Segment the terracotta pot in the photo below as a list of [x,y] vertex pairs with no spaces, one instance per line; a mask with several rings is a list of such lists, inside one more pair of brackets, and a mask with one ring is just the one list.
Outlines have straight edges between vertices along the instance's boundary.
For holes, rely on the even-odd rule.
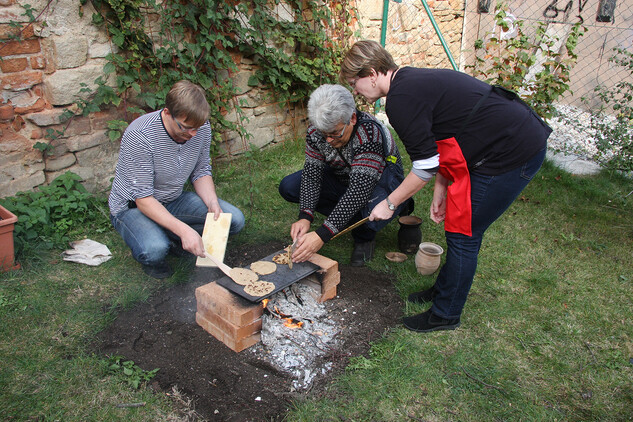
[[14,243],[13,234],[14,226],[18,219],[15,215],[0,205],[0,271],[7,271],[21,268],[20,265],[14,262]]
[[415,262],[418,273],[425,275],[429,275],[434,273],[439,268],[441,260],[441,256],[444,251],[442,247],[434,243],[428,242],[424,242],[419,245],[418,251],[415,257]]
[[401,217],[398,220],[400,227],[398,233],[398,246],[401,251],[407,254],[414,254],[417,250],[422,238],[420,227],[422,219],[418,217],[409,215]]

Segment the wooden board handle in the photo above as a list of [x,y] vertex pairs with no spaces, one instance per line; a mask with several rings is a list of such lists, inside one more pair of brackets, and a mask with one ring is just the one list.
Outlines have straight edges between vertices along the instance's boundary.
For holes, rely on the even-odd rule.
[[205,254],[206,258],[210,259],[218,268],[228,276],[231,278],[231,268],[208,253],[206,251]]

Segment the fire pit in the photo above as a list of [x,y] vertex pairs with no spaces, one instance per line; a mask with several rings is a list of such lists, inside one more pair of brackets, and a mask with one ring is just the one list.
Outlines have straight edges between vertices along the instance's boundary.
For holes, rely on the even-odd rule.
[[309,387],[314,377],[324,373],[331,368],[331,361],[320,367],[319,363],[320,359],[334,349],[339,331],[338,322],[331,319],[324,304],[318,302],[319,294],[315,289],[314,282],[310,281],[297,283],[271,297],[263,303],[264,311],[262,318],[261,343],[252,351],[265,358],[281,370],[291,375],[293,379],[293,387],[297,389],[304,389]]
[[[239,352],[259,342],[261,338],[262,320],[264,309],[261,303],[254,303],[228,290],[214,281],[196,289],[197,310],[196,315],[196,322],[207,331],[234,351]],[[336,288],[340,281],[340,275],[337,262],[316,253],[309,261],[320,269],[315,275],[307,277],[299,281],[312,285],[315,289],[316,301],[320,303],[336,296]],[[282,291],[275,294],[286,294]]]

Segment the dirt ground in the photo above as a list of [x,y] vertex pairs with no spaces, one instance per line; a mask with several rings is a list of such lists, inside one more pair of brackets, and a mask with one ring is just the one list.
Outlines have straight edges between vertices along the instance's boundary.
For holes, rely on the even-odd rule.
[[[371,342],[381,337],[386,330],[399,324],[402,313],[402,300],[397,294],[389,276],[361,268],[338,265],[342,275],[336,298],[325,303],[333,319],[343,317],[348,326],[343,332],[339,348],[330,352],[325,358],[334,364],[332,370],[316,379],[308,391],[293,391],[292,379],[246,349],[239,353],[235,353],[196,324],[195,319],[196,302],[194,294],[195,289],[222,276],[217,268],[196,268],[189,282],[155,294],[147,302],[121,314],[99,337],[98,352],[107,355],[121,355],[146,370],[160,368],[150,387],[156,390],[171,394],[174,387],[188,399],[197,414],[191,419],[204,419],[212,421],[270,421],[281,420],[293,400],[326,394],[327,387],[335,376],[341,373],[351,357],[366,354]],[[228,265],[242,267],[283,248],[282,244],[247,245],[227,253],[225,260]]]

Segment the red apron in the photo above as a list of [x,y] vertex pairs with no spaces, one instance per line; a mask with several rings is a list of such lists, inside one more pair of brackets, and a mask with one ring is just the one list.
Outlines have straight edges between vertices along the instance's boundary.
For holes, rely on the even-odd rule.
[[439,173],[448,180],[452,182],[448,188],[445,221],[444,219],[445,230],[449,232],[460,233],[468,236],[472,236],[472,217],[470,176],[468,168],[460,147],[454,137],[451,137],[440,141],[436,141],[438,148],[440,169],[439,167]]

